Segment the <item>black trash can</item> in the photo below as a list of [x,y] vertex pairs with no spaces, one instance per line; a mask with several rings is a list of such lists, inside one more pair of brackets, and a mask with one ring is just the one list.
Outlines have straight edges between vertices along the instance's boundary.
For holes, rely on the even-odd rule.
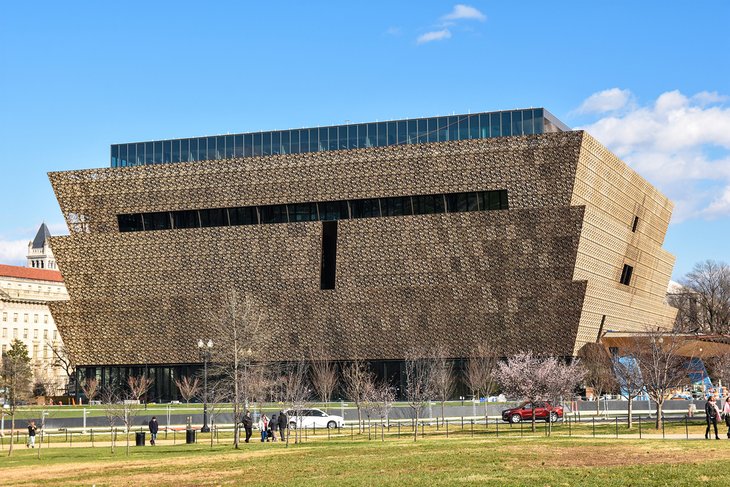
[[146,433],[144,432],[136,432],[135,435],[135,445],[138,446],[145,446],[145,439]]
[[196,430],[192,429],[187,429],[186,432],[186,444],[194,444],[196,441]]

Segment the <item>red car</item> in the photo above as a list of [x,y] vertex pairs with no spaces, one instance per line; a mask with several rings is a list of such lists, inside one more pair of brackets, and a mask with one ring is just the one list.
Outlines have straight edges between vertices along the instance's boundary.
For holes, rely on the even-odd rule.
[[[502,411],[502,419],[507,422],[514,423],[518,423],[522,421],[531,421],[533,413],[533,404],[529,402],[524,402],[517,407]],[[563,408],[559,406],[554,407],[547,402],[538,402],[534,404],[534,411],[535,419],[539,420],[555,422],[559,419],[563,417]]]

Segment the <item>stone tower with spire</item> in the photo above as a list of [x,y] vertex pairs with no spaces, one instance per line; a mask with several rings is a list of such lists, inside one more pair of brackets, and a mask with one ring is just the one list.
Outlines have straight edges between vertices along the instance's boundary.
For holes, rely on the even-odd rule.
[[28,243],[27,267],[43,269],[57,270],[56,262],[51,249],[49,240],[51,236],[49,229],[44,223],[42,223],[34,239]]

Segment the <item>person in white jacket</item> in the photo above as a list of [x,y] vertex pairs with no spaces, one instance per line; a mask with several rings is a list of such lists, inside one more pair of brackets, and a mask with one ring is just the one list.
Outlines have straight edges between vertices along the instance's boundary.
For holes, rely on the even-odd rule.
[[257,426],[261,433],[261,442],[265,442],[267,437],[268,419],[266,415],[265,414],[261,414],[258,421]]
[[730,438],[730,394],[725,400],[725,401],[722,412],[726,425],[728,427],[727,436],[729,440]]

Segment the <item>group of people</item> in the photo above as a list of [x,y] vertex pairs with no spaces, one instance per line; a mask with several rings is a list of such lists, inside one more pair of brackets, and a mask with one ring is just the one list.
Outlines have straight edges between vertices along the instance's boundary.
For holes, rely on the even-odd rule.
[[[285,440],[286,430],[288,426],[288,418],[285,411],[281,410],[277,413],[273,413],[269,419],[263,412],[257,421],[257,426],[261,434],[261,442],[277,441],[276,434],[278,428],[281,442]],[[245,431],[245,442],[248,443],[252,435],[253,421],[250,410],[247,410],[242,421],[243,427]]]
[[730,395],[726,398],[725,403],[721,411],[714,396],[710,396],[705,405],[706,420],[707,424],[705,435],[705,439],[710,439],[710,433],[711,425],[714,429],[715,439],[720,439],[718,432],[718,422],[722,422],[724,418],[725,423],[728,428],[727,435],[728,439],[730,439]]

